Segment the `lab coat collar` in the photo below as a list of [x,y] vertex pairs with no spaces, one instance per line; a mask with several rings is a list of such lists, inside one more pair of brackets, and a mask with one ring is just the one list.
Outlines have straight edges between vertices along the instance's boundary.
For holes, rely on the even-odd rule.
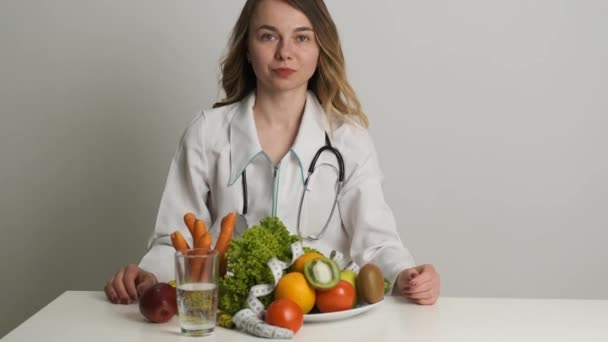
[[255,103],[255,91],[251,93],[240,102],[238,109],[231,121],[229,130],[231,171],[229,185],[233,185],[240,176],[245,168],[258,154],[263,152],[258,138],[253,115],[253,106]]
[[321,147],[325,145],[325,135],[329,128],[326,115],[317,98],[312,91],[308,91],[305,108],[298,133],[294,144],[290,150],[296,157],[300,164],[302,182],[304,183],[309,166],[314,156]]
[[[255,90],[240,102],[239,107],[230,124],[230,149],[231,171],[229,185],[235,184],[248,164],[263,151],[259,142],[253,115],[253,107],[255,103]],[[295,142],[290,151],[294,154],[300,165],[302,182],[304,182],[306,172],[317,150],[325,144],[325,133],[328,127],[326,116],[314,93],[308,91],[307,98],[303,115]]]

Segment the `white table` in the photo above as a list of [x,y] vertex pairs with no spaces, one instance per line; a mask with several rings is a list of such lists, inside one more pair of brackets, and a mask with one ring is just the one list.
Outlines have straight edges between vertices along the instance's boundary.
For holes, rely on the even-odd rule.
[[[368,342],[391,341],[559,341],[608,341],[608,300],[548,300],[480,298],[442,298],[433,306],[419,306],[394,297],[388,297],[380,306],[360,315],[339,321],[319,323],[306,323],[296,335],[293,341],[363,341]],[[126,306],[109,304],[102,292],[83,292],[67,291],[3,338],[2,342],[58,341],[65,342],[130,341],[161,342],[176,341],[261,341],[266,339],[255,338],[238,331],[217,328],[213,336],[206,337],[188,337],[180,335],[176,316],[166,324],[154,324],[146,322],[140,314],[136,304]]]

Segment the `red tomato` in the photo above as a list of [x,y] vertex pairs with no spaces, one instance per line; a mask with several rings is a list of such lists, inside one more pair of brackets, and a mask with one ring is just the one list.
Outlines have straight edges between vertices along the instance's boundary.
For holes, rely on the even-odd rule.
[[356,298],[356,294],[353,286],[348,282],[344,280],[340,280],[336,286],[328,290],[318,290],[316,293],[316,305],[320,312],[326,313],[351,309],[354,306]]
[[299,305],[288,299],[279,299],[272,302],[267,309],[265,319],[268,324],[285,328],[292,330],[295,334],[300,329],[303,323],[303,312]]

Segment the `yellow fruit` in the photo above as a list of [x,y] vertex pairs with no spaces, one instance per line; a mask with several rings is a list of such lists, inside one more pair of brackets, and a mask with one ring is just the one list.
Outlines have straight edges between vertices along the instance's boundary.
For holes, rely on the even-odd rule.
[[287,299],[291,300],[300,306],[304,314],[305,314],[311,311],[315,304],[316,296],[316,292],[308,283],[302,273],[296,272],[290,272],[282,277],[279,281],[275,289],[274,295],[274,299]]
[[348,270],[342,270],[340,274],[340,278],[341,280],[345,280],[351,284],[355,290],[355,294],[357,289],[356,286],[356,279],[357,275],[354,271]]
[[296,260],[291,267],[291,271],[293,272],[297,272],[304,273],[304,267],[307,261],[317,259],[323,258],[323,255],[320,254],[315,252],[309,252],[304,254],[297,259]]

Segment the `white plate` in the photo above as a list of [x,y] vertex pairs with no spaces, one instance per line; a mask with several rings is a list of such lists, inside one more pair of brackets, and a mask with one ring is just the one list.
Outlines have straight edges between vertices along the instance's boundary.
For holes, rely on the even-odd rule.
[[343,319],[361,314],[374,308],[378,306],[384,302],[384,299],[374,304],[360,306],[353,309],[347,310],[328,313],[304,314],[304,322],[324,322]]

